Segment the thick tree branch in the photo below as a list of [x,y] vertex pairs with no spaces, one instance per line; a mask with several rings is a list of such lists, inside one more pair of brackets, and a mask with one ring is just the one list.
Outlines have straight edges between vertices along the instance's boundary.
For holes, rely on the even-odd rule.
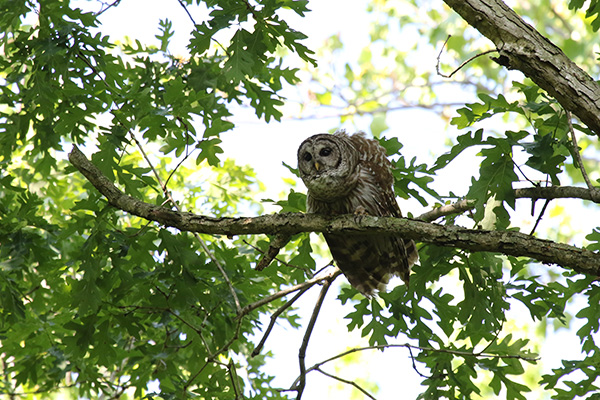
[[[477,230],[461,228],[456,226],[445,226],[403,218],[361,216],[361,218],[352,215],[328,216],[296,213],[265,215],[256,217],[224,218],[216,218],[171,210],[164,207],[146,203],[123,193],[111,182],[75,146],[68,157],[72,163],[114,207],[142,218],[184,231],[221,235],[268,234],[293,234],[303,232],[345,232],[349,234],[370,234],[395,233],[418,242],[431,243],[441,246],[454,247],[472,251],[500,252],[507,255],[529,257],[547,264],[556,264],[579,272],[596,276],[600,275],[600,254],[565,244],[535,238],[518,232]],[[535,198],[543,193],[542,188],[534,188],[536,196],[527,196]]]
[[600,87],[589,75],[574,63],[555,45],[528,24],[501,0],[444,0],[447,5],[460,15],[472,26],[494,43],[500,55],[495,61],[510,69],[518,69],[558,100],[563,107],[579,117],[595,134],[600,134]]

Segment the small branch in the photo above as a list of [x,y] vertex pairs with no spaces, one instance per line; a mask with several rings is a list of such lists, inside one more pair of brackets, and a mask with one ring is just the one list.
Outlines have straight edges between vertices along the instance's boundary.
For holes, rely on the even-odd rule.
[[[415,357],[412,353],[412,350],[419,350],[423,352],[432,352],[445,353],[464,358],[469,357],[507,359],[516,359],[531,362],[539,361],[540,357],[528,357],[517,354],[509,354],[503,355],[499,354],[485,353],[489,345],[483,351],[477,352],[473,352],[440,348],[440,349],[429,347],[419,346],[407,344],[392,344],[368,346],[358,348],[354,348],[343,352],[317,363],[304,371],[304,376],[312,371],[318,371],[333,378],[352,385],[351,381],[342,380],[337,377],[324,373],[321,367],[325,364],[344,357],[353,353],[369,350],[379,350],[387,348],[406,348],[409,352],[410,356],[412,360],[413,368],[421,377],[428,379],[432,377],[423,374],[417,370],[415,362]],[[295,380],[291,388],[283,391],[292,391],[297,390],[303,377],[302,374]],[[358,386],[354,385],[357,388],[362,391]]]
[[181,6],[185,11],[187,15],[191,21],[194,25],[195,26],[197,25],[196,21],[195,21],[183,0],[178,0],[178,1]]
[[300,290],[308,289],[318,283],[328,280],[333,280],[342,273],[337,267],[332,272],[325,276],[317,276],[311,279],[304,282],[280,291],[272,295],[266,297],[256,302],[244,307],[238,314],[235,319],[238,319],[248,314],[254,310],[260,307],[286,295],[294,292]]
[[499,50],[494,49],[482,52],[475,55],[471,57],[460,65],[448,75],[442,74],[440,67],[441,60],[440,59],[444,49],[447,43],[451,37],[449,34],[447,38],[443,44],[437,57],[436,70],[437,74],[445,78],[450,78],[456,73],[469,63],[475,59],[484,55],[496,52]]
[[568,198],[576,198],[591,201],[600,204],[600,197],[597,196],[600,194],[600,188],[596,187],[592,189],[579,187],[567,186],[555,186],[543,187],[535,187],[518,189],[514,189],[515,198],[549,199]]
[[434,208],[432,210],[422,214],[415,219],[425,221],[432,222],[439,218],[447,215],[460,214],[466,211],[473,209],[475,205],[475,201],[473,200],[464,199],[455,203]]
[[[323,365],[346,356],[353,353],[369,350],[379,350],[387,348],[405,348],[411,350],[411,349],[429,352],[436,352],[450,354],[462,357],[470,357],[516,359],[531,362],[538,361],[540,357],[528,357],[516,354],[508,354],[504,355],[481,352],[471,352],[458,350],[446,349],[442,348],[438,349],[430,347],[418,346],[406,343],[404,344],[391,344],[367,346],[358,348],[353,348],[338,354],[315,364],[306,370],[306,373],[319,369]],[[429,377],[423,375],[417,371],[422,377],[429,378]],[[411,352],[411,358],[414,358]],[[295,380],[298,381],[299,377]]]
[[600,202],[600,196],[597,189],[593,185],[590,179],[584,166],[577,142],[576,135],[574,131],[571,119],[572,119],[571,112],[565,109],[566,113],[566,117],[571,135],[573,146],[573,153],[575,157],[577,163],[579,167],[583,178],[587,186],[591,193],[591,196],[594,202]]
[[252,352],[250,357],[254,357],[259,354],[262,349],[264,345],[276,322],[277,318],[297,300],[309,289],[313,286],[311,285],[301,289],[296,295],[277,310],[271,315],[269,324],[263,335],[262,339]]
[[263,255],[257,264],[255,269],[258,271],[262,271],[263,270],[270,265],[274,258],[278,255],[281,248],[287,244],[291,237],[290,235],[285,235],[277,234],[270,242],[268,250]]
[[319,313],[325,297],[329,288],[335,277],[332,277],[324,282],[322,289],[316,303],[308,325],[300,348],[298,357],[300,370],[300,374],[297,385],[293,385],[297,392],[296,400],[300,400],[302,396],[306,383],[306,372],[305,359],[307,347]]
[[344,379],[332,374],[326,372],[319,368],[314,369],[324,375],[341,382],[352,386],[359,390],[369,398],[373,400],[377,399],[374,397],[368,392],[356,383],[356,382]]

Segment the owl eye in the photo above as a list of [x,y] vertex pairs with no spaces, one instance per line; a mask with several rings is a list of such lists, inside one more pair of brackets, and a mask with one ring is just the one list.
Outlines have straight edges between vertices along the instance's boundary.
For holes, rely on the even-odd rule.
[[310,153],[306,152],[305,154],[304,152],[303,159],[306,161],[310,161],[312,159],[312,155]]
[[326,147],[322,149],[321,149],[319,153],[319,155],[325,157],[331,154],[332,150],[330,148]]

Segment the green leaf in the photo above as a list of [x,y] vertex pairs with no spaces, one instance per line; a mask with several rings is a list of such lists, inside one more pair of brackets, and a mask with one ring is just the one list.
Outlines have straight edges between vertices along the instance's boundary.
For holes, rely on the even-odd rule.
[[160,49],[161,52],[166,52],[168,48],[170,41],[174,34],[174,31],[172,30],[173,24],[169,19],[161,19],[159,22],[159,27],[161,34],[154,36],[161,42]]
[[457,144],[453,146],[450,152],[444,154],[437,159],[434,165],[431,170],[434,171],[444,168],[447,165],[452,161],[466,149],[470,147],[484,144],[486,141],[483,140],[483,129],[478,129],[477,131],[473,132],[470,131],[465,134],[461,135],[457,137]]
[[204,139],[197,143],[196,148],[200,149],[200,153],[196,159],[196,164],[200,164],[203,160],[207,161],[209,165],[216,166],[219,162],[218,154],[224,153],[222,149],[219,145],[221,142],[221,140],[217,138],[211,139]]
[[479,179],[472,178],[471,185],[466,198],[475,200],[475,217],[477,221],[483,220],[484,214],[484,206],[490,198],[494,197],[496,201],[501,201],[500,205],[493,204],[493,211],[497,217],[496,225],[501,228],[506,228],[508,225],[508,215],[504,209],[504,202],[514,209],[515,205],[514,193],[512,189],[512,182],[519,180],[514,170],[514,163],[512,159],[512,151],[510,145],[504,139],[488,138],[485,143],[493,145],[493,147],[482,149],[481,155],[486,158],[481,162]]
[[234,35],[231,41],[231,44],[228,49],[229,56],[224,66],[224,73],[232,80],[234,84],[243,80],[248,76],[252,76],[252,69],[254,65],[254,59],[253,59],[250,51],[248,51],[248,45],[247,43],[252,37],[250,33],[244,29],[239,29]]

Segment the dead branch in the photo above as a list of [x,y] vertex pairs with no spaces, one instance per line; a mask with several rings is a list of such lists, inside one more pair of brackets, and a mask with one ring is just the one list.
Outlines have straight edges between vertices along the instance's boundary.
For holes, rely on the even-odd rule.
[[488,50],[477,54],[471,57],[462,63],[449,74],[442,74],[440,66],[442,53],[452,35],[448,35],[447,39],[444,42],[440,51],[437,57],[436,70],[437,74],[445,78],[450,78],[459,71],[465,66],[469,63],[477,58],[487,54],[494,53],[498,51],[496,49]]

